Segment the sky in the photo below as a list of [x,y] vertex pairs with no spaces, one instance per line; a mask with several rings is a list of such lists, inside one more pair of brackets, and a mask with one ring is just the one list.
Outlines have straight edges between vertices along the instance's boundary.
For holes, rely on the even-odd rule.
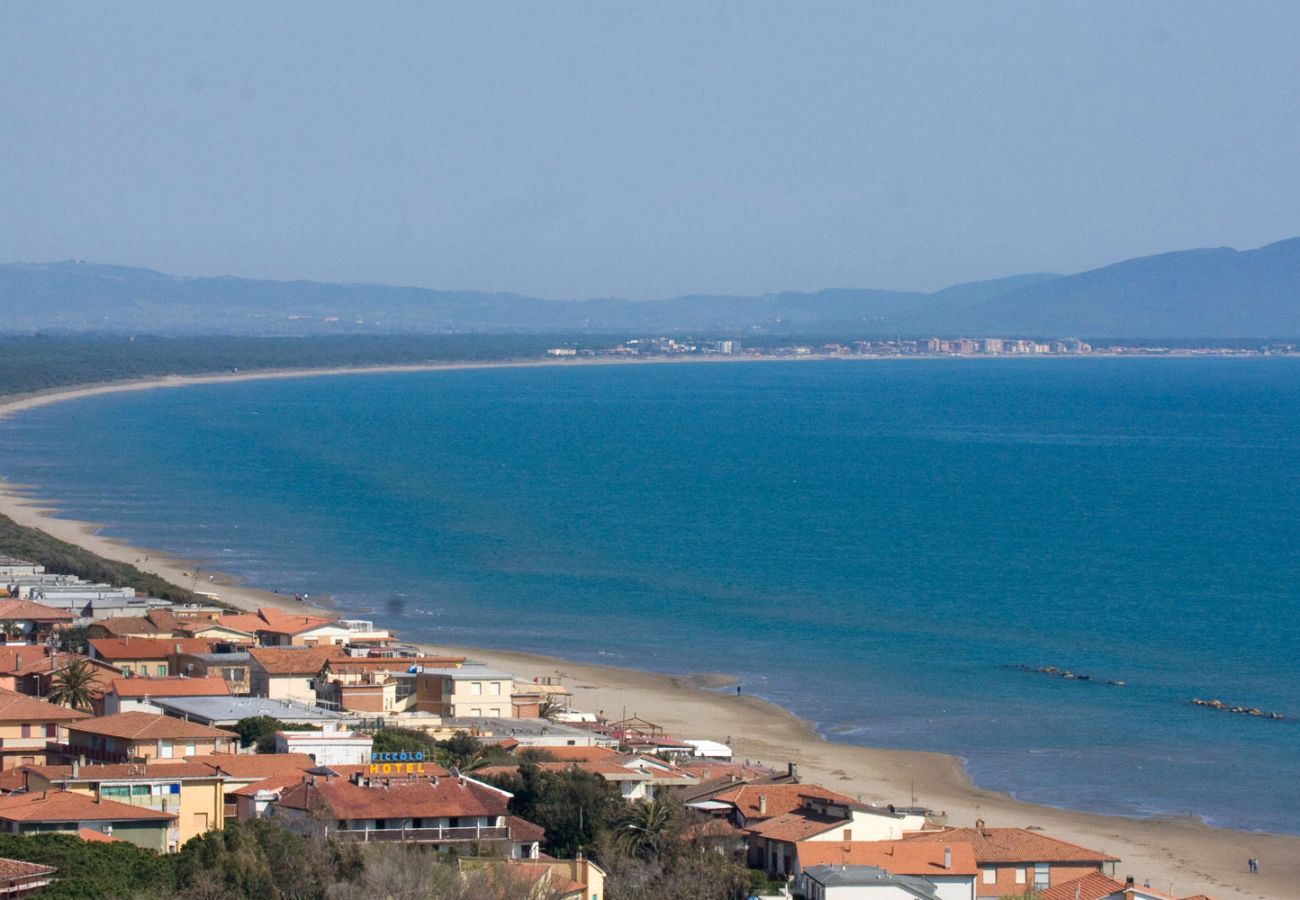
[[1254,247],[1300,234],[1300,4],[1291,2],[683,3],[72,3],[7,1],[0,5],[0,261],[84,260],[145,266],[176,274],[376,282],[454,289],[506,290],[546,297],[652,297],[848,287],[930,290],[958,282],[1033,271],[1075,272],[1134,256],[1200,246]]

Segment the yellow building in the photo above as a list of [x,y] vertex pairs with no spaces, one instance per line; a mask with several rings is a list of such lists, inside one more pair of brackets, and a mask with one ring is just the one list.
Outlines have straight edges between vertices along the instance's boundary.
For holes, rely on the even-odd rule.
[[0,771],[22,765],[43,764],[47,762],[46,751],[48,742],[61,743],[66,739],[66,726],[70,723],[90,718],[90,714],[50,703],[12,691],[0,689]]
[[223,778],[210,767],[199,763],[168,763],[26,767],[28,792],[65,790],[101,801],[110,801],[175,815],[167,829],[166,850],[172,853],[191,838],[224,826],[224,799]]

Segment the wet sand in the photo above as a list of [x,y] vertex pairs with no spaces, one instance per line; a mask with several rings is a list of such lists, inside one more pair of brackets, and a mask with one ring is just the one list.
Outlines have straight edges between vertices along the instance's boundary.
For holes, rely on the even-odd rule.
[[[1122,858],[1115,872],[1179,897],[1203,893],[1219,898],[1300,898],[1300,837],[1215,829],[1193,818],[1135,819],[1075,812],[1019,802],[1007,795],[973,787],[958,756],[871,748],[825,741],[809,724],[781,707],[725,689],[734,682],[724,673],[668,675],[580,663],[499,649],[435,646],[438,651],[462,654],[530,680],[535,676],[560,674],[574,695],[574,707],[611,716],[638,715],[662,725],[675,736],[730,741],[738,757],[780,767],[795,762],[803,778],[870,801],[922,804],[947,815],[949,824],[970,826],[980,817],[991,826],[1031,826]],[[94,524],[60,518],[13,486],[0,485],[0,513],[108,558],[132,563],[179,586],[220,593],[222,600],[249,610],[268,604],[291,610],[324,612],[282,595],[252,588],[204,567],[196,579],[194,572],[203,561],[184,560],[103,537]],[[68,399],[112,392],[262,378],[304,377],[304,371],[153,380],[50,392],[0,403],[0,416]],[[488,365],[443,365],[422,367],[387,367],[367,371],[405,371],[482,368]],[[1295,791],[1295,773],[1279,773],[1278,790]],[[1249,875],[1245,861],[1251,856],[1261,859],[1261,874]],[[357,370],[330,369],[309,374],[351,374]],[[574,365],[572,361],[518,365]],[[834,677],[834,662],[826,661],[828,677]]]

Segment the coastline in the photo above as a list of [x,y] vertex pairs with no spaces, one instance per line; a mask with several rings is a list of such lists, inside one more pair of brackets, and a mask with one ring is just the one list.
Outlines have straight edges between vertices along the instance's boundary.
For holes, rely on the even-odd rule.
[[[936,753],[876,749],[829,742],[790,711],[761,700],[708,689],[701,678],[585,664],[512,651],[442,646],[514,672],[523,679],[562,671],[580,709],[642,715],[681,735],[731,740],[738,757],[760,760],[777,768],[796,761],[804,778],[868,800],[907,803],[915,785],[918,802],[947,814],[950,825],[968,826],[981,817],[991,825],[1039,826],[1053,834],[1122,857],[1116,871],[1181,897],[1200,891],[1218,897],[1291,897],[1300,876],[1300,836],[1259,834],[1211,827],[1194,818],[1130,819],[1038,806],[971,785],[960,758]],[[337,375],[518,367],[763,361],[752,357],[707,357],[687,359],[619,360],[538,360],[269,371],[151,379],[59,389],[0,401],[0,417],[61,401],[103,394],[212,383]],[[112,559],[129,562],[182,587],[192,587],[193,563],[101,536],[96,525],[57,517],[47,501],[33,500],[16,487],[0,483],[0,511],[19,522]],[[204,568],[224,601],[247,609],[269,604],[305,612],[314,608],[281,595],[253,588]],[[1263,860],[1261,875],[1247,875],[1245,861],[1250,855]]]

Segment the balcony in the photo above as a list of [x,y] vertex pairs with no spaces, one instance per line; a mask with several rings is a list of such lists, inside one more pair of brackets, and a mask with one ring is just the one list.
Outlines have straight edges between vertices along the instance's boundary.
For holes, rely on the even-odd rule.
[[338,838],[366,843],[371,842],[402,842],[435,843],[504,841],[509,840],[509,828],[504,826],[472,827],[355,829],[338,830],[332,833]]

